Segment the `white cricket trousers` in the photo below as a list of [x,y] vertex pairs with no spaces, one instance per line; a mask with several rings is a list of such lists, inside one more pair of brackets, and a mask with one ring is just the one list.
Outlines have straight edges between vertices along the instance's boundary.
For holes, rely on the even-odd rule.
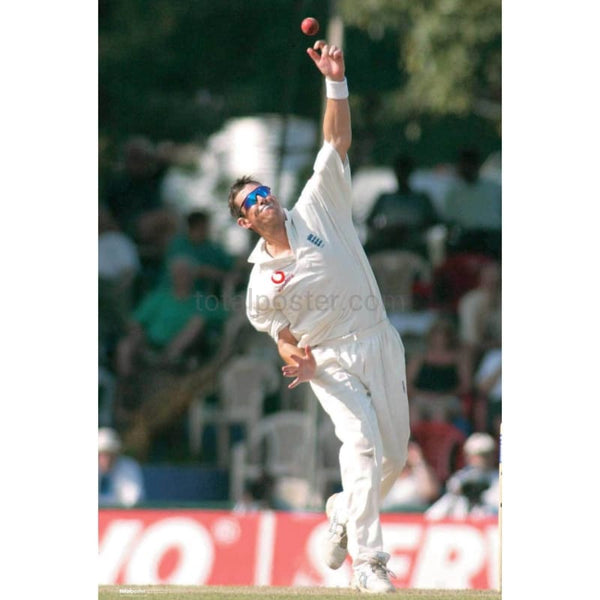
[[315,394],[334,425],[336,435],[342,443],[339,456],[343,491],[337,499],[336,506],[341,521],[346,520],[349,553],[353,560],[353,568],[357,568],[383,549],[381,527],[379,515],[381,502],[387,494],[405,464],[410,433],[404,348],[398,333],[387,319],[369,329],[321,344],[312,350],[318,365],[316,376],[310,383]]

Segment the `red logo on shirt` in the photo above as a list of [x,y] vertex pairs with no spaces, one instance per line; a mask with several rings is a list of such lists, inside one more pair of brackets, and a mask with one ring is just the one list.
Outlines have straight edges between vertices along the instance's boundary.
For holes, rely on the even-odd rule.
[[285,273],[284,272],[279,270],[274,272],[271,277],[272,282],[276,284],[280,284],[284,281],[285,277]]

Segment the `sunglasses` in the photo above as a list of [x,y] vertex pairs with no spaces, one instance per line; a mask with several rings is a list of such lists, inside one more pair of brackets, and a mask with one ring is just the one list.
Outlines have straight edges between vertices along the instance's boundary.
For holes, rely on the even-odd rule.
[[258,197],[265,198],[269,196],[271,192],[270,188],[266,186],[259,186],[248,194],[240,206],[239,212],[239,216],[242,217],[242,209],[247,211],[254,205],[258,202]]

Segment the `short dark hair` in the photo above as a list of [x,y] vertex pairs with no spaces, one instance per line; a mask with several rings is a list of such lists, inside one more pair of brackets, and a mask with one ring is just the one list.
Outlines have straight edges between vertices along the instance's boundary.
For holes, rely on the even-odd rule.
[[232,217],[236,218],[240,216],[240,212],[237,206],[235,205],[234,200],[237,195],[243,187],[250,183],[256,183],[258,186],[259,182],[252,176],[246,175],[237,179],[232,185],[229,192],[228,203],[230,213]]
[[204,211],[196,210],[198,211],[193,211],[188,214],[187,219],[187,224],[189,228],[193,228],[195,226],[199,224],[207,224],[210,218],[208,214]]

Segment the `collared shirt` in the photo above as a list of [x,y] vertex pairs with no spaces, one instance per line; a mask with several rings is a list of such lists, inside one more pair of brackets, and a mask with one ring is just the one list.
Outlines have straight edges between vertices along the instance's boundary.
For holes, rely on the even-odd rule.
[[248,260],[254,264],[249,282],[246,301],[248,318],[256,329],[268,333],[276,341],[280,331],[288,325],[300,348],[308,345],[315,346],[348,334],[368,329],[386,318],[383,302],[373,273],[352,222],[350,172],[348,158],[343,164],[338,153],[332,145],[325,141],[314,163],[314,173],[305,186],[296,204],[290,211],[285,210],[285,226],[291,250],[288,255],[273,258],[268,253],[263,239],[259,240]]

